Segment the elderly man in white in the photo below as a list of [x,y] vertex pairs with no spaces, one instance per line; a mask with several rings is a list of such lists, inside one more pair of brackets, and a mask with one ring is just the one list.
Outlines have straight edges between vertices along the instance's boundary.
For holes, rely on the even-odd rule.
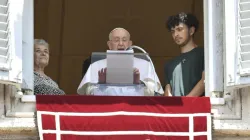
[[[106,81],[106,68],[107,64],[106,59],[100,60],[91,64],[87,72],[83,78],[77,90],[77,94],[94,95],[99,95],[122,96],[154,96],[156,92],[161,94],[165,93],[162,88],[158,77],[156,73],[153,69],[149,62],[143,59],[138,58],[134,57],[134,82],[135,86],[111,86],[105,85]],[[110,50],[125,50],[132,45],[132,41],[130,39],[130,35],[128,31],[123,28],[115,28],[110,32],[109,36],[109,40],[107,43]],[[105,86],[100,86],[103,84]]]

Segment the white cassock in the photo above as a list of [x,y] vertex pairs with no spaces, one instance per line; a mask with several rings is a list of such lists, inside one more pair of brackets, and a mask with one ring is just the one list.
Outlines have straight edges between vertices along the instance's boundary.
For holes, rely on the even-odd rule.
[[[134,67],[138,69],[139,69],[140,75],[140,79],[144,84],[144,86],[140,85],[130,86],[109,86],[105,84],[97,84],[98,82],[98,71],[102,69],[102,68],[106,68],[107,64],[106,59],[100,60],[90,65],[87,72],[83,78],[77,90],[78,95],[79,94],[92,95],[98,95],[119,96],[154,96],[155,92],[157,92],[161,94],[165,93],[164,92],[162,88],[158,77],[156,73],[153,69],[150,63],[151,62],[146,61],[146,60],[134,57]],[[155,83],[157,83],[157,86],[155,86]]]

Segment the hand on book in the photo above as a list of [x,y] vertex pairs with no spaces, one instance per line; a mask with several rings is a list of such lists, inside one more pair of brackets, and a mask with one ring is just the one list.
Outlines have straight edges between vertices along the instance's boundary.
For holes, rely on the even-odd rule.
[[[107,68],[102,68],[99,72],[98,70],[98,75],[99,79],[98,77],[98,83],[103,84],[107,83],[106,82],[106,78]],[[135,67],[133,72],[134,74],[134,84],[140,84],[140,74],[139,69],[136,68]]]
[[140,74],[139,69],[135,68],[134,69],[134,84],[140,84]]
[[99,82],[97,83],[104,84],[106,83],[106,78],[107,68],[102,68],[99,72],[98,70],[98,75],[99,79],[98,80]]

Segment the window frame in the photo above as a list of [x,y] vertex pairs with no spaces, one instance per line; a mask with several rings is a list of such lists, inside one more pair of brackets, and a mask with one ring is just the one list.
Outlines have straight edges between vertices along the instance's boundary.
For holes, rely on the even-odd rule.
[[[208,0],[204,0],[203,5],[204,3],[204,27],[205,33],[204,32],[205,53],[205,61],[206,77],[204,83],[205,81],[206,87],[206,96],[208,96],[212,97],[212,92],[219,92],[223,93],[224,91],[224,81],[223,83],[224,78],[224,74],[223,65],[225,59],[226,58],[220,57],[225,55],[222,51],[214,57],[214,55],[218,50],[216,47],[221,44],[220,40],[217,42],[213,42],[214,38],[213,36],[219,33],[212,29],[210,33],[210,29],[217,23],[215,21],[207,20],[214,16],[216,16],[217,15],[212,12],[214,10],[214,6],[222,6],[220,7],[216,7],[219,11],[221,7],[224,11],[224,4],[231,3],[235,0],[228,0],[228,2],[223,4],[223,0],[214,1]],[[24,95],[21,99],[22,102],[35,103],[36,99],[35,95]],[[226,101],[222,98],[211,98],[211,104],[214,105],[224,105]],[[215,69],[219,66],[220,66],[220,70],[216,74]],[[225,30],[223,36],[225,37],[227,30]],[[217,82],[219,81],[214,78],[220,78],[219,83]],[[225,12],[225,16],[229,14],[230,13]],[[225,18],[225,22],[230,19]],[[214,58],[212,59],[210,61],[210,58]],[[213,86],[210,85],[213,84]],[[217,2],[220,1],[219,3]],[[224,12],[223,15],[224,17]],[[223,25],[225,24],[224,22]],[[228,26],[224,27],[225,28]],[[226,38],[221,38],[224,39]]]

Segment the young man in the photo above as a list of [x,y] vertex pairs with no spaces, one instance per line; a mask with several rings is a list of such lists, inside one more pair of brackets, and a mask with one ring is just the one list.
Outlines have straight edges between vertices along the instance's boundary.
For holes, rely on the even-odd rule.
[[[91,64],[81,82],[77,90],[78,94],[96,95],[100,95],[123,96],[154,96],[155,92],[157,92],[161,94],[163,94],[163,90],[162,88],[158,77],[148,61],[134,57],[134,84],[136,85],[145,84],[145,89],[143,85],[143,88],[135,86],[131,87],[132,86],[105,86],[106,80],[106,72],[107,60],[105,59],[100,60],[95,62]],[[132,45],[132,41],[130,39],[130,33],[126,30],[123,28],[115,28],[110,32],[109,36],[109,40],[107,43],[109,50],[123,51],[125,50]],[[100,86],[96,85],[98,83],[99,85],[103,85],[100,89]],[[157,85],[154,84],[157,83]],[[122,66],[122,61],[121,64]]]
[[195,43],[193,38],[195,33],[198,29],[199,23],[196,17],[192,14],[180,13],[180,14],[169,17],[166,24],[167,29],[170,31],[175,42],[178,46],[180,48],[181,54],[170,61],[165,65],[165,80],[166,84],[165,89],[165,96],[204,96],[205,87],[204,80],[204,52],[203,48],[198,47]]

